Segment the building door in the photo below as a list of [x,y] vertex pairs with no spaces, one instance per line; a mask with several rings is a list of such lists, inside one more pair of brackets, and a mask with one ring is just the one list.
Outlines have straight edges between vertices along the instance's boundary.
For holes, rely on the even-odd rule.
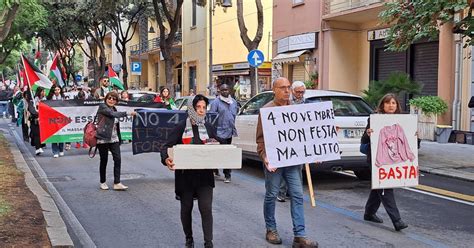
[[410,74],[412,79],[417,82],[423,85],[422,91],[422,95],[431,95],[435,96],[438,95],[438,68],[439,50],[438,41],[432,42],[420,43],[412,45],[410,49],[411,55],[411,59]]
[[193,89],[196,94],[196,67],[194,66],[190,66],[189,69],[189,90],[192,89]]
[[305,81],[305,68],[303,63],[298,63],[300,64],[293,64],[292,67],[292,76],[291,78],[292,82],[297,81]]

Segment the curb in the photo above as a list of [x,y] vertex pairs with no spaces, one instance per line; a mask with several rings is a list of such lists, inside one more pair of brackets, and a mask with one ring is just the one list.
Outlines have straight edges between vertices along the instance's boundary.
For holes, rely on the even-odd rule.
[[24,173],[25,182],[30,191],[36,196],[40,204],[46,224],[46,228],[52,247],[74,247],[73,242],[67,230],[66,224],[63,220],[57,207],[50,194],[43,189],[32,173],[25,160],[17,144],[13,142],[9,142],[10,150],[12,154],[17,168]]
[[422,172],[447,177],[461,180],[470,182],[474,182],[474,176],[472,175],[466,175],[466,173],[471,174],[473,173],[471,173],[453,170],[451,169],[445,169],[431,168],[427,167],[429,168],[420,168],[419,170]]

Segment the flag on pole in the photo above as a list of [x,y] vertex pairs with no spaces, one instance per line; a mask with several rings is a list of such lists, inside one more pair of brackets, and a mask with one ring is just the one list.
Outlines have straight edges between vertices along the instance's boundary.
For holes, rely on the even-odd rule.
[[29,62],[23,54],[22,53],[21,57],[25,72],[26,77],[28,84],[32,91],[36,91],[37,88],[40,87],[44,88],[45,90],[46,95],[48,95],[50,90],[53,85],[46,75],[45,75],[35,66]]
[[22,91],[23,89],[23,83],[20,76],[20,70],[18,70],[16,74],[17,85]]
[[50,78],[55,80],[57,84],[58,85],[62,88],[63,88],[65,83],[64,82],[62,76],[62,74],[60,68],[59,57],[56,53],[56,55],[53,60],[50,70],[50,75],[49,73]]
[[122,82],[120,80],[118,76],[115,72],[111,66],[112,65],[108,65],[108,75],[109,79],[112,84],[112,86],[115,86],[122,90],[124,90],[124,86]]
[[39,45],[38,48],[38,49],[36,53],[35,54],[34,61],[34,65],[39,68],[40,68],[41,62],[41,53],[39,49]]

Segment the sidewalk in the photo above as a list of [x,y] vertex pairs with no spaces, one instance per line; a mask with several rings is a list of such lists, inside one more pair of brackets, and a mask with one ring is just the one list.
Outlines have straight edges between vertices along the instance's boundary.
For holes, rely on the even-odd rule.
[[419,151],[419,163],[420,171],[432,174],[440,175],[464,180],[469,181],[474,181],[474,145],[450,143],[442,144],[436,142],[422,141]]

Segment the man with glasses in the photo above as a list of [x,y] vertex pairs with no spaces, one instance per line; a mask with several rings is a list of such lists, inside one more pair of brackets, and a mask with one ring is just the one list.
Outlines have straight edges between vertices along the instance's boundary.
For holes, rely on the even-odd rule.
[[103,100],[107,94],[108,93],[110,92],[109,83],[109,78],[105,76],[102,76],[99,80],[100,84],[100,88],[98,88],[95,92],[94,98]]
[[[306,90],[306,88],[305,84],[301,81],[294,81],[291,87],[292,89],[292,94],[290,98],[291,104],[303,104],[305,101],[304,95]],[[280,202],[285,202],[287,198],[287,186],[285,182],[285,180],[281,180],[280,189],[277,199]],[[302,170],[300,170],[300,177],[302,177]]]
[[[266,155],[264,136],[262,126],[261,117],[259,115],[256,133],[257,152],[264,163],[265,185],[266,189],[264,203],[264,216],[266,227],[266,241],[272,244],[281,244],[282,241],[276,229],[275,210],[275,203],[279,190],[281,180],[286,180],[290,194],[291,206],[291,214],[294,234],[293,247],[305,247],[309,248],[318,247],[318,243],[312,241],[306,237],[304,216],[303,195],[303,190],[301,174],[301,165],[278,168],[273,167],[269,162]],[[280,76],[273,83],[274,99],[263,107],[274,107],[290,105],[291,87],[289,80]]]

